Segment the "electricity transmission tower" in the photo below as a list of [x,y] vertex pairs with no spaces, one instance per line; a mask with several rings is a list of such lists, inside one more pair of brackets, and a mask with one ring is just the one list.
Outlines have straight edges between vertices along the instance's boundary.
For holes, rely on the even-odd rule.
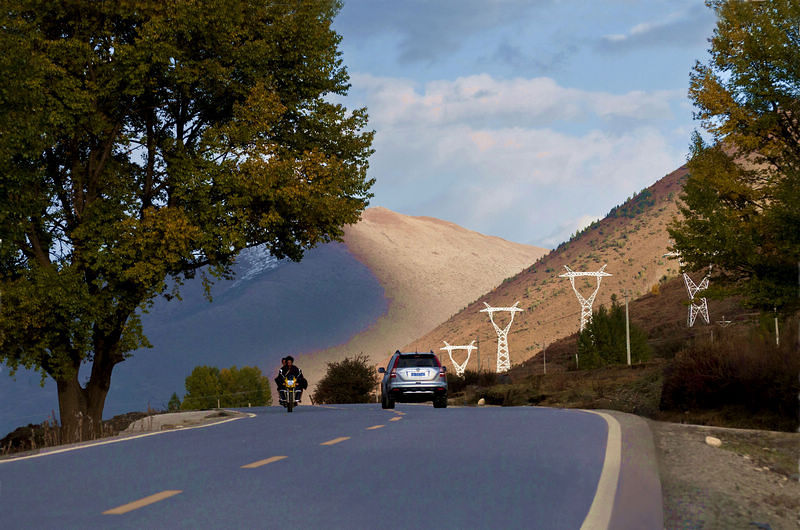
[[[567,272],[558,276],[568,278],[581,306],[580,331],[583,331],[585,327],[592,319],[592,306],[600,287],[602,277],[609,276],[613,276],[603,271],[607,265],[603,265],[597,272],[580,272],[574,271],[565,265]],[[584,298],[575,286],[575,277],[597,277],[597,283],[596,288],[589,298]]]
[[707,301],[705,297],[699,298],[700,303],[696,305],[694,301],[697,292],[707,289],[709,284],[710,266],[709,271],[697,286],[686,272],[683,275],[690,300],[690,306],[688,311],[687,326],[692,328],[698,314],[702,316],[707,325],[710,323]]
[[[508,371],[511,368],[507,337],[508,332],[513,322],[514,316],[516,312],[525,311],[521,308],[517,307],[519,303],[518,301],[511,307],[491,307],[484,301],[486,308],[479,311],[489,313],[490,319],[498,335],[498,342],[497,363],[496,372],[500,373]],[[494,321],[493,317],[493,313],[498,311],[505,311],[510,312],[511,316],[510,320],[505,328],[501,329]]]
[[[450,359],[456,371],[456,375],[461,376],[464,374],[467,365],[469,361],[472,350],[477,349],[477,346],[474,345],[475,341],[473,340],[469,345],[463,346],[453,346],[444,341],[445,347],[439,349],[442,350],[447,350]],[[454,350],[467,350],[467,356],[462,364],[457,363],[453,357],[452,352]]]
[[[699,284],[695,284],[688,273],[684,272],[683,277],[687,290],[690,301],[687,318],[687,327],[693,327],[698,315],[702,316],[707,325],[710,323],[707,300],[705,297],[699,298],[699,303],[695,304],[695,297],[698,292],[708,288],[711,271],[711,266],[709,266],[709,270]],[[679,267],[684,266],[679,252],[668,252],[662,256],[670,258],[677,258],[679,262]]]

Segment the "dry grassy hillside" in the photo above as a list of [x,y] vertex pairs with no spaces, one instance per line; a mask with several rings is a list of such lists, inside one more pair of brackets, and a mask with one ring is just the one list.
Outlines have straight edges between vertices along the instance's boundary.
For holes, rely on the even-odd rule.
[[376,207],[365,210],[359,223],[346,228],[344,240],[349,251],[372,271],[384,288],[389,302],[388,311],[368,330],[356,335],[343,345],[302,355],[298,360],[312,384],[324,375],[326,363],[359,353],[369,354],[376,363],[382,362],[395,350],[444,321],[475,299],[532,264],[546,253],[547,249],[510,242],[497,237],[483,235],[435,218],[406,216],[383,208]]
[[[576,332],[579,328],[580,306],[567,278],[560,278],[565,264],[575,271],[597,271],[605,264],[610,277],[603,278],[593,308],[610,304],[613,293],[623,300],[626,288],[633,300],[652,291],[665,276],[675,276],[678,271],[678,262],[664,258],[669,242],[666,227],[677,212],[677,202],[687,170],[682,166],[612,211],[609,215],[517,275],[473,302],[446,322],[404,346],[408,350],[433,350],[442,354],[442,360],[451,365],[446,352],[440,352],[444,340],[453,345],[466,345],[477,338],[482,366],[493,370],[496,365],[497,336],[486,313],[480,313],[485,301],[493,307],[508,307],[518,301],[524,312],[517,313],[509,333],[509,346],[512,365],[519,364],[540,352],[542,343],[551,344]],[[576,278],[576,286],[587,299],[596,287],[596,278]],[[502,328],[507,324],[509,313],[495,313],[495,320]],[[469,361],[468,369],[477,369],[477,356],[474,352]]]

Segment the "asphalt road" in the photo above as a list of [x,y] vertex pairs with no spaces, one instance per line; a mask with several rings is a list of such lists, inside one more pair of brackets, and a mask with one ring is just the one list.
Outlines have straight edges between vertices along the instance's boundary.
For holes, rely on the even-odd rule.
[[607,526],[612,506],[621,512],[618,491],[637,491],[624,464],[632,460],[624,453],[620,472],[620,437],[613,443],[614,420],[591,412],[527,407],[434,409],[429,405],[398,405],[394,411],[372,405],[300,406],[290,415],[278,406],[246,410],[255,416],[201,428],[182,430],[19,460],[0,461],[0,519],[4,528],[358,528],[525,528],[562,529]]

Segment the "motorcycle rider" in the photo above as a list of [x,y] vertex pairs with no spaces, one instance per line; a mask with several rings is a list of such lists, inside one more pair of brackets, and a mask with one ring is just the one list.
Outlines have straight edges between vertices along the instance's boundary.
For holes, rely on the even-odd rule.
[[[279,395],[279,400],[283,405],[285,401],[284,393],[285,389],[285,380],[289,378],[295,378],[297,381],[297,388],[302,391],[306,389],[308,384],[301,371],[298,367],[294,365],[294,358],[291,356],[287,356],[282,359],[282,365],[275,380],[278,387]],[[297,393],[297,401],[300,401],[302,392]]]

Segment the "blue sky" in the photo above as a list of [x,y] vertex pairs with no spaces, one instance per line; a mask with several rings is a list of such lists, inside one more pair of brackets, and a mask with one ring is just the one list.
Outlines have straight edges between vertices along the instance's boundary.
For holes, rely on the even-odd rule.
[[341,48],[353,85],[344,102],[348,108],[366,106],[376,135],[369,175],[377,179],[371,206],[382,206],[401,213],[441,218],[479,232],[550,249],[593,220],[605,216],[610,209],[684,163],[692,130],[696,127],[687,93],[689,73],[696,60],[706,61],[708,42],[715,24],[715,14],[699,0],[346,0],[333,26],[343,37]]

